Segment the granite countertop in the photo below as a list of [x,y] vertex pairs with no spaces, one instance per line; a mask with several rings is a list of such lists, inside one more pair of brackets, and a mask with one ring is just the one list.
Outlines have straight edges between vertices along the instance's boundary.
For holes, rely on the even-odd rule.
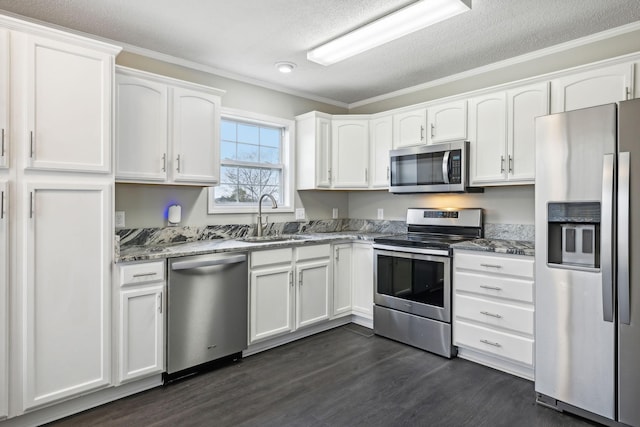
[[493,239],[488,239],[478,239],[454,244],[452,248],[457,249],[490,252],[530,256],[534,256],[535,253],[534,242],[528,241]]
[[146,260],[152,260],[211,253],[247,251],[326,243],[333,243],[341,241],[372,241],[377,237],[389,234],[385,233],[347,232],[296,234],[291,236],[291,240],[258,242],[239,239],[217,239],[160,245],[126,246],[121,248],[115,257],[115,263]]

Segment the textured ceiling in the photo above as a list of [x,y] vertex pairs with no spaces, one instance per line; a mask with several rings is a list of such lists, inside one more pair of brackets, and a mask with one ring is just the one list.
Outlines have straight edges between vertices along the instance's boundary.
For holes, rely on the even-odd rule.
[[[0,9],[87,33],[195,62],[224,72],[297,92],[348,104],[434,80],[640,20],[640,0],[472,0],[472,11],[328,67],[321,66],[305,59],[307,50],[410,3],[415,0],[63,0],[0,0]],[[295,72],[286,76],[277,72],[273,64],[279,60],[297,63]]]

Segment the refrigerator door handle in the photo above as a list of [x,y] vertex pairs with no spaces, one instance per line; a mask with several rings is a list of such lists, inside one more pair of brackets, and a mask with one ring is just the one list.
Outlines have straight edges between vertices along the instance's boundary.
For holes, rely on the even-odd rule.
[[614,303],[613,298],[613,226],[613,176],[614,154],[605,154],[603,160],[602,196],[601,217],[601,261],[602,283],[603,311],[603,320],[609,322],[613,322]]
[[630,257],[630,251],[629,247],[630,231],[630,152],[619,152],[618,175],[618,265],[618,306],[620,322],[623,324],[630,325]]

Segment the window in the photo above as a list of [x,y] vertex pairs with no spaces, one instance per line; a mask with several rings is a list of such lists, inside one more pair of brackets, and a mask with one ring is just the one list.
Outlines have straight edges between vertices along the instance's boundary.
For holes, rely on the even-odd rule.
[[259,198],[263,194],[270,194],[277,200],[279,211],[291,211],[291,189],[289,165],[290,155],[290,136],[293,125],[292,121],[237,112],[232,114],[226,109],[222,114],[220,129],[220,185],[209,190],[209,213],[222,212],[256,212]]

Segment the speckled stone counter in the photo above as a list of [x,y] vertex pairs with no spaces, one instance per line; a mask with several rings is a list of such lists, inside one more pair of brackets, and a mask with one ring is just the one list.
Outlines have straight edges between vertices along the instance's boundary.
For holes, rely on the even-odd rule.
[[528,256],[534,256],[535,253],[534,242],[530,241],[491,239],[477,239],[469,241],[454,244],[453,249],[459,249],[507,254],[523,255]]

